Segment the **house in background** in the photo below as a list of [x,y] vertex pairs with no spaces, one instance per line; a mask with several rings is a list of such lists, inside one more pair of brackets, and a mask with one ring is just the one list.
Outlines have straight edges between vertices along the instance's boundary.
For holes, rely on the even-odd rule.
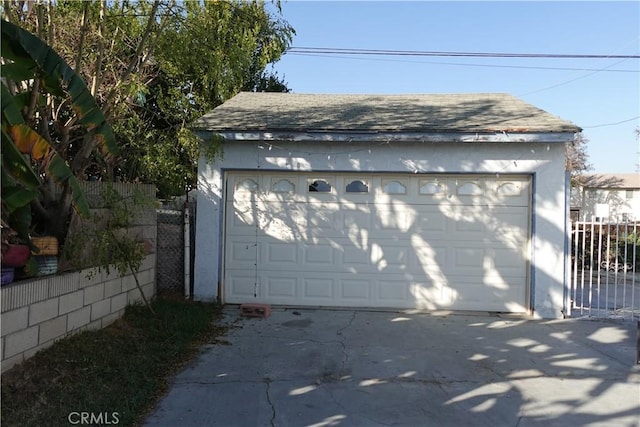
[[627,173],[625,174],[594,174],[584,175],[581,180],[581,185],[571,189],[571,216],[572,220],[615,222],[640,221],[640,173]]
[[199,162],[194,298],[235,304],[258,303],[290,306],[452,310],[529,313],[542,318],[561,318],[566,307],[567,186],[564,163],[564,146],[581,128],[507,94],[336,95],[332,94],[240,93],[195,122],[193,127],[205,141],[223,141],[224,156],[213,161],[202,152]]

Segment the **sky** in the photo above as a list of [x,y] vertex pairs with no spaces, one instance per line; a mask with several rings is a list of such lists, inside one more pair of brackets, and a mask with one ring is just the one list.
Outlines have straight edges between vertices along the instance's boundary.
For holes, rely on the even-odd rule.
[[396,51],[497,53],[570,55],[602,55],[606,58],[516,58],[357,55],[287,53],[272,67],[294,93],[414,94],[425,93],[510,93],[533,105],[583,128],[592,173],[635,173],[640,171],[640,142],[635,131],[640,125],[640,58],[607,58],[614,55],[640,56],[640,2],[546,1],[466,1],[290,1],[282,0],[282,17],[296,30],[291,47],[387,50]]

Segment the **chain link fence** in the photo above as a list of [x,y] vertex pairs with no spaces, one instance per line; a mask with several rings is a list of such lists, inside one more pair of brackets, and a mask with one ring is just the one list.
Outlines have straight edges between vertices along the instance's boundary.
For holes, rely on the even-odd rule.
[[[195,200],[186,202],[175,201],[163,203],[162,207],[157,210],[157,263],[156,267],[157,291],[159,295],[180,295],[185,296],[185,281],[188,281],[188,295],[192,295],[193,283],[193,271],[195,232]],[[185,209],[188,210],[189,216],[189,275],[185,276]]]

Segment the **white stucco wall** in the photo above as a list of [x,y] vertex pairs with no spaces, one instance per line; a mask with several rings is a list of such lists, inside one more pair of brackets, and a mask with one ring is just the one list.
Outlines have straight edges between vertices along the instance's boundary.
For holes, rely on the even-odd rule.
[[223,159],[210,163],[204,158],[200,158],[199,164],[195,272],[194,297],[199,300],[214,300],[218,298],[218,285],[221,275],[222,226],[223,222],[223,186],[225,171],[242,169],[251,170],[323,171],[352,172],[358,171],[420,173],[451,173],[532,174],[533,190],[532,241],[532,298],[535,316],[543,318],[562,318],[564,294],[565,194],[564,149],[561,143],[438,143],[352,144],[288,142],[232,142],[225,144]]
[[[571,207],[580,210],[579,220],[591,221],[600,218],[605,221],[632,221],[640,219],[640,189],[630,189],[584,188],[576,188],[572,190],[572,198]],[[598,212],[603,209],[605,212]]]

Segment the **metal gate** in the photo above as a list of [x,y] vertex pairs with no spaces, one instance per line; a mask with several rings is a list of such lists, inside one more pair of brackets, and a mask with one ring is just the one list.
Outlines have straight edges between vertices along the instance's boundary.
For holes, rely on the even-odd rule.
[[632,320],[640,319],[640,265],[639,261],[640,243],[640,224],[636,222],[613,223],[577,221],[571,223],[571,275],[569,295],[569,315],[573,317],[586,316],[605,318],[622,318]]
[[156,265],[157,291],[159,295],[181,295],[188,298],[192,295],[193,279],[192,275],[194,258],[193,242],[195,241],[195,201],[188,201],[181,209],[173,205],[169,205],[157,210],[157,260]]

